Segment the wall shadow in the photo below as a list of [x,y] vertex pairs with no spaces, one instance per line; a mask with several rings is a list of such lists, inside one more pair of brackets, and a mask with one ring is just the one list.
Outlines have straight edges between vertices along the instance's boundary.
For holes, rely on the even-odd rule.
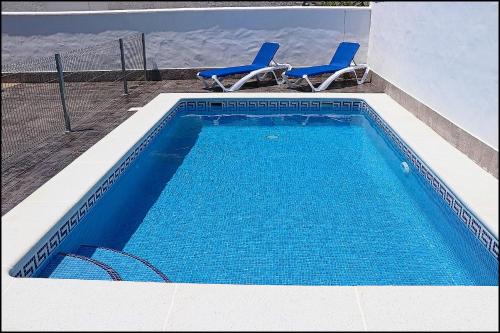
[[151,207],[156,201],[167,184],[174,175],[196,143],[203,124],[200,119],[195,117],[182,117],[176,116],[132,164],[118,180],[98,202],[61,245],[59,251],[74,253],[82,244],[108,247],[113,249],[122,250],[130,238],[140,225]]

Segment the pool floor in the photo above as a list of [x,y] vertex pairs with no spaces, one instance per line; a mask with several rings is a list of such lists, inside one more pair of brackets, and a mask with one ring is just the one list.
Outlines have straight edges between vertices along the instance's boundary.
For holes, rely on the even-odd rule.
[[[381,135],[363,115],[274,115],[264,116],[183,114],[176,116],[127,172],[96,205],[63,246],[66,252],[75,251],[82,243],[113,248],[144,258],[175,282],[238,284],[301,285],[498,285],[498,264],[462,224],[425,185],[411,166],[407,174],[401,166],[404,159],[390,147]],[[47,270],[40,276],[52,276]]]

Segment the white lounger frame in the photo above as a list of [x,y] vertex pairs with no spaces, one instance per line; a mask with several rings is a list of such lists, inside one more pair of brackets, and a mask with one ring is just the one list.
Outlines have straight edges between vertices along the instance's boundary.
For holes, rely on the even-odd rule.
[[[313,92],[319,92],[325,90],[330,84],[344,73],[353,72],[357,81],[358,85],[364,83],[369,73],[369,69],[367,65],[363,64],[357,65],[353,62],[350,66],[335,72],[331,75],[323,82],[316,88],[309,79],[308,75],[303,75],[302,78],[297,79],[295,82],[291,82],[287,76],[286,77],[286,72],[282,74],[283,80],[288,86],[293,88],[298,87],[303,80],[306,80]],[[356,71],[356,70],[360,69],[365,69],[363,76],[359,80]]]
[[[270,66],[255,70],[249,73],[232,85],[231,87],[227,88],[222,84],[224,77],[218,79],[217,75],[214,75],[209,79],[202,77],[197,72],[197,76],[203,83],[205,88],[213,88],[217,86],[221,87],[224,92],[231,92],[239,90],[246,82],[254,77],[259,81],[263,79],[267,74],[271,73],[278,84],[284,83],[284,80],[279,80],[276,75],[275,70],[283,69],[287,70],[291,70],[292,66],[288,64],[280,64],[272,60]],[[212,80],[211,84],[208,80]]]

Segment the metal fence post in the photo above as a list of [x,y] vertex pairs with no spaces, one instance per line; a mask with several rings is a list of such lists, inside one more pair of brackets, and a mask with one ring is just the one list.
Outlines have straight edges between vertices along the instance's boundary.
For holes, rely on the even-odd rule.
[[124,74],[123,78],[124,92],[125,95],[128,95],[128,89],[126,75],[125,59],[124,54],[123,39],[120,38],[119,41],[121,57],[122,73],[123,74]]
[[64,117],[66,132],[71,132],[70,118],[69,117],[66,104],[65,93],[65,89],[63,71],[60,55],[61,54],[55,54],[56,68],[58,73],[58,77],[60,94],[62,105]]
[[144,80],[147,81],[147,71],[146,54],[145,38],[145,34],[143,33],[141,34],[142,42],[142,52],[143,58],[144,76]]

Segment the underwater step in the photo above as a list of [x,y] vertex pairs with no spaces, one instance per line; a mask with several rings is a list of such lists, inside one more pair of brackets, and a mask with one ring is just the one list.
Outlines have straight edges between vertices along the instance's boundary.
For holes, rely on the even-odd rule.
[[117,281],[122,279],[118,273],[111,267],[97,260],[80,255],[69,253],[58,253],[44,268],[38,275],[40,277],[50,278],[71,279],[105,280],[112,280]]
[[78,254],[101,262],[113,268],[120,276],[122,280],[131,281],[145,281],[170,282],[167,276],[147,261],[132,254],[110,248],[87,245],[81,245],[77,252]]

